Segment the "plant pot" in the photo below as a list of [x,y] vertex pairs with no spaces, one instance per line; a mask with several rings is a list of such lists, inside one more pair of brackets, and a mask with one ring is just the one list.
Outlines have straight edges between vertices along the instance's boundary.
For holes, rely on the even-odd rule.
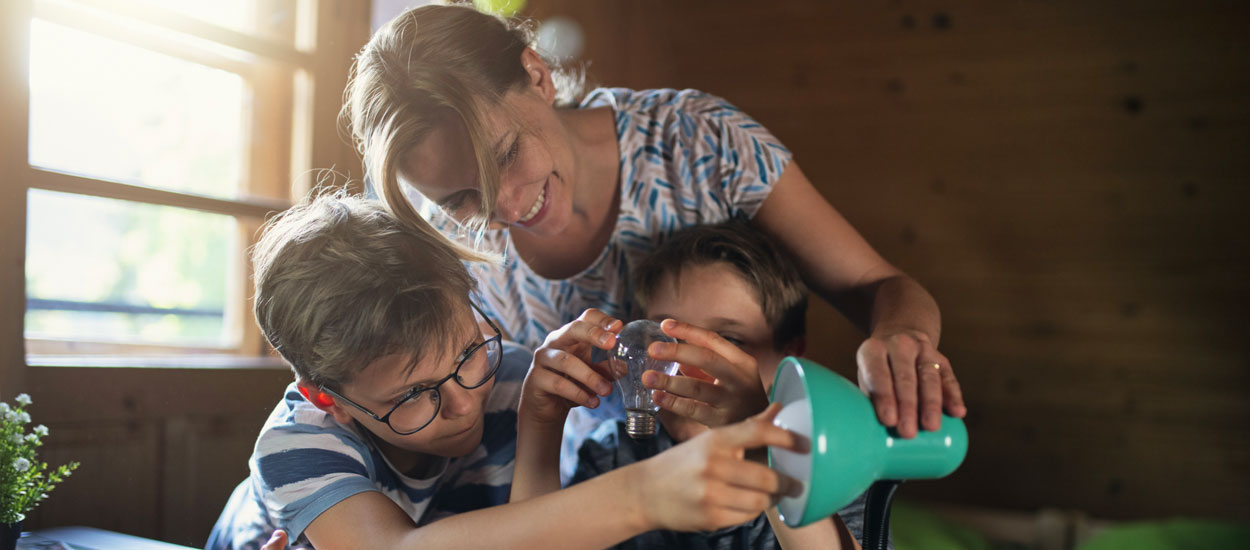
[[22,521],[20,520],[14,523],[0,523],[0,550],[15,550],[17,542],[21,535],[22,531]]

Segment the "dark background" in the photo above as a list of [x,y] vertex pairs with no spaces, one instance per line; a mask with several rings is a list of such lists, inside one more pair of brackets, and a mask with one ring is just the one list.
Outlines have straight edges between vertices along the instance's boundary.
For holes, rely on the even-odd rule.
[[[584,28],[591,81],[610,86],[694,88],[723,96],[765,125],[788,147],[811,180],[881,253],[927,286],[943,309],[942,351],[953,361],[968,400],[971,447],[965,466],[945,481],[906,485],[901,495],[961,504],[1031,511],[1043,507],[1079,509],[1102,518],[1149,518],[1182,514],[1250,520],[1250,356],[1245,327],[1250,308],[1250,228],[1245,211],[1250,171],[1250,6],[1241,2],[935,1],[845,2],[718,2],[530,0],[527,8],[533,16],[569,15]],[[820,303],[809,315],[809,356],[852,376],[858,334],[830,308]]]

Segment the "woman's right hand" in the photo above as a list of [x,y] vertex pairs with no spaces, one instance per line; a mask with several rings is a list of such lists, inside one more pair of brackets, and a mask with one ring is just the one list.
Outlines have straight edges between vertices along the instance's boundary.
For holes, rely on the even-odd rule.
[[713,530],[746,522],[756,517],[774,504],[777,499],[798,488],[797,482],[761,464],[745,458],[746,452],[751,449],[773,446],[806,453],[802,439],[794,433],[774,425],[773,420],[782,407],[775,403],[760,414],[741,422],[707,431],[656,456],[638,463],[636,472],[642,477],[638,496],[645,521],[656,528],[681,531]]

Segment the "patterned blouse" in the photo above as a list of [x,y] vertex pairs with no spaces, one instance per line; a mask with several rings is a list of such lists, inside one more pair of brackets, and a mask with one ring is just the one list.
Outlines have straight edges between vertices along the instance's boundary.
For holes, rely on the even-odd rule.
[[[620,157],[620,210],[608,244],[589,266],[571,278],[555,280],[542,278],[521,261],[507,230],[488,231],[479,245],[483,249],[503,253],[502,264],[469,263],[469,270],[478,282],[482,308],[512,339],[534,350],[551,331],[577,318],[587,308],[594,307],[625,321],[637,317],[629,271],[665,236],[683,227],[723,221],[735,217],[752,218],[790,161],[792,153],[757,122],[722,98],[694,90],[663,89],[639,91],[617,88],[601,88],[589,93],[580,108],[608,106],[614,110]],[[625,416],[616,392],[594,409],[574,408],[566,425],[561,477],[567,482],[575,466],[577,447],[601,420]],[[423,212],[432,223],[449,235],[456,235],[456,223],[427,202]]]

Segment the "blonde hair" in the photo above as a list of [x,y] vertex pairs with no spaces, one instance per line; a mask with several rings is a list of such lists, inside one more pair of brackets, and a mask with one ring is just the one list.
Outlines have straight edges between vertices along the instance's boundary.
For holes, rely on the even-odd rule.
[[317,195],[269,220],[252,252],[255,287],[254,314],[263,334],[302,379],[337,390],[378,358],[397,353],[412,353],[409,369],[431,352],[433,357],[444,357],[454,337],[457,323],[449,322],[449,317],[469,312],[468,299],[475,285],[455,252],[441,239],[435,239],[397,220],[378,202],[340,192]]
[[[465,126],[475,157],[480,188],[480,210],[468,226],[480,240],[498,195],[499,171],[484,125],[485,109],[498,104],[507,92],[526,85],[529,77],[519,58],[534,41],[530,27],[523,21],[507,20],[460,5],[428,5],[407,10],[379,29],[355,59],[340,115],[362,157],[370,183],[396,217],[424,232],[445,239],[464,260],[488,260],[494,257],[447,238],[425,220],[406,197],[398,177],[404,155],[439,126],[457,121]],[[580,78],[555,70],[560,101],[567,102],[580,92]]]

